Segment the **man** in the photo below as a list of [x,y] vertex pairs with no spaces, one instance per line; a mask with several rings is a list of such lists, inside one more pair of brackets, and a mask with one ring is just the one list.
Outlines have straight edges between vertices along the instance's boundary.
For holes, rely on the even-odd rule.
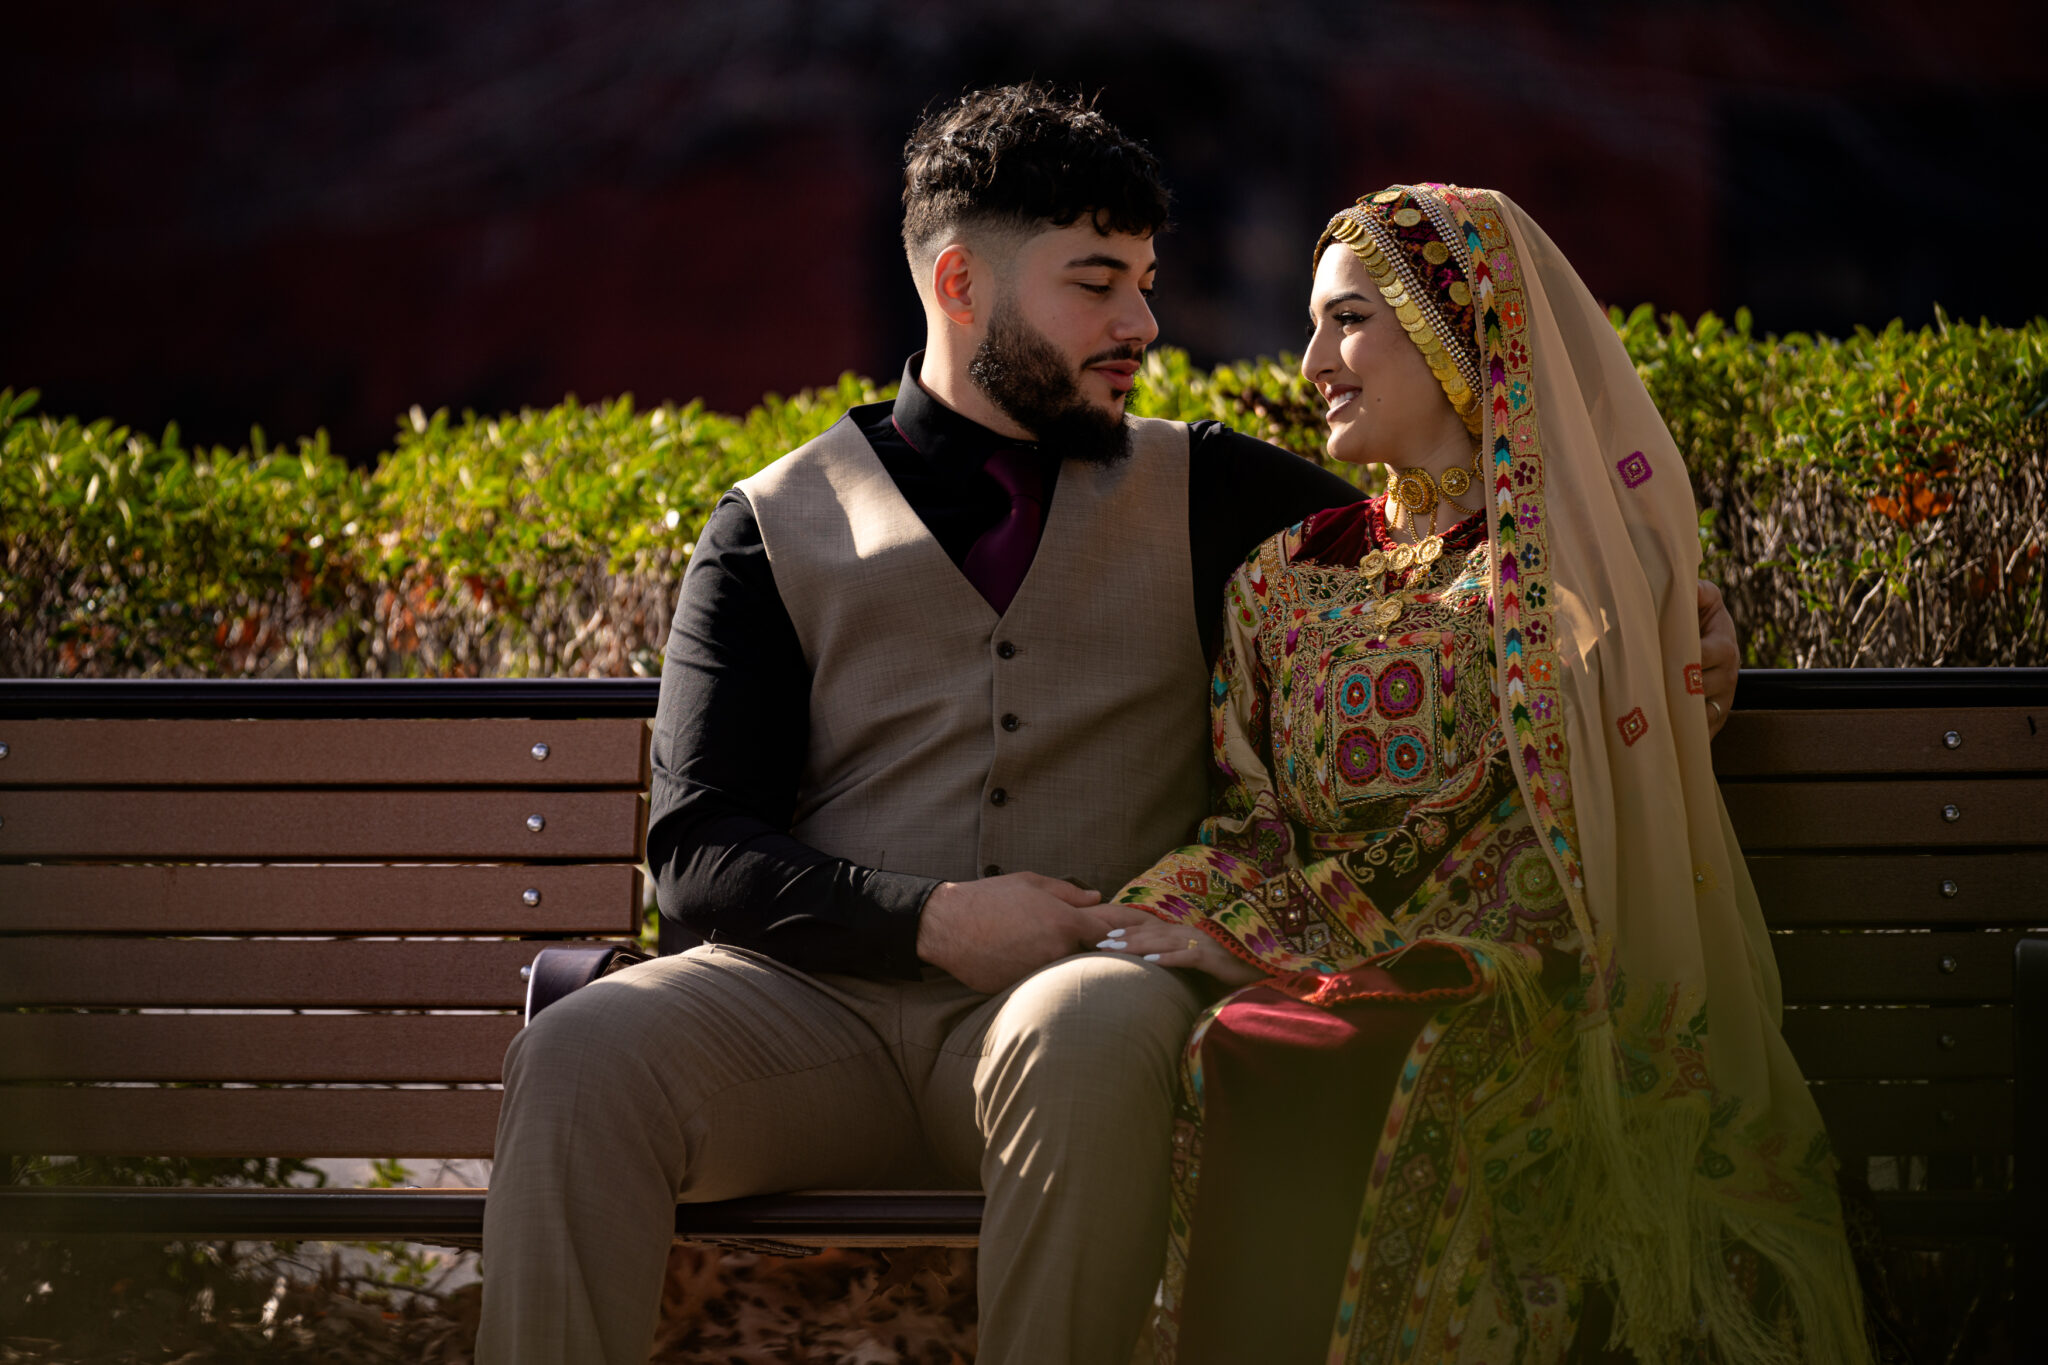
[[[1127,420],[1133,374],[1157,331],[1148,303],[1168,198],[1153,157],[1085,105],[1026,85],[974,93],[922,122],[906,148],[904,245],[927,317],[927,348],[907,363],[897,400],[865,407],[727,495],[707,523],[677,604],[656,724],[649,850],[663,912],[708,941],[697,949],[624,971],[555,1005],[513,1043],[486,1226],[483,1360],[645,1360],[654,1329],[673,1204],[801,1187],[981,1187],[987,1199],[980,1260],[981,1361],[1126,1362],[1161,1270],[1174,1067],[1201,1000],[1197,985],[1153,964],[1085,950],[1134,916],[1102,901],[1187,835],[1206,811],[1206,678],[1228,575],[1258,541],[1311,512],[1357,499],[1349,483],[1220,425]],[[1711,681],[1725,710],[1733,675],[1731,656]]]

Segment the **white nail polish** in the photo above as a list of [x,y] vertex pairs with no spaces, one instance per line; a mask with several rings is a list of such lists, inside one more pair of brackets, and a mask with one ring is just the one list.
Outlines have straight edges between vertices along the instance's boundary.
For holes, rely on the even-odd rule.
[[1119,941],[1111,939],[1107,939],[1100,942],[1096,945],[1098,949],[1119,950],[1127,949],[1127,945]]
[[1145,955],[1143,960],[1150,962],[1156,962],[1160,960],[1161,954],[1154,953]]
[[1121,928],[1109,930],[1107,936],[1112,939],[1120,939],[1125,936],[1126,930]]

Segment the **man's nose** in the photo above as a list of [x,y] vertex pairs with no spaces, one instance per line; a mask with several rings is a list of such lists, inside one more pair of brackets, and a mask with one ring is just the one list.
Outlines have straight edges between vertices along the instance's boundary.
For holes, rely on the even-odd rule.
[[1126,310],[1117,320],[1114,338],[1119,344],[1134,342],[1141,346],[1148,346],[1158,337],[1159,327],[1148,304],[1141,294],[1135,298],[1134,306]]

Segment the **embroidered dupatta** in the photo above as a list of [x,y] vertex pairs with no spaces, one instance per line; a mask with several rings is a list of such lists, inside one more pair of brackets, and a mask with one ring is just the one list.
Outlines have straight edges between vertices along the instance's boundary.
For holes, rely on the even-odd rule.
[[[1513,775],[1513,797],[1474,820],[1429,869],[1439,889],[1493,826],[1515,819],[1531,826],[1568,907],[1579,981],[1560,994],[1541,990],[1536,948],[1475,920],[1447,934],[1348,874],[1345,856],[1275,838],[1277,813],[1230,805],[1204,828],[1204,845],[1172,855],[1120,899],[1202,929],[1275,973],[1282,989],[1312,1003],[1346,998],[1345,971],[1423,950],[1461,955],[1473,981],[1416,1038],[1380,1133],[1359,1135],[1360,1160],[1373,1163],[1341,1301],[1333,1307],[1331,1360],[1558,1360],[1567,1346],[1582,1286],[1605,1283],[1616,1298],[1615,1339],[1649,1362],[1707,1349],[1724,1362],[1867,1361],[1860,1306],[1821,1119],[1779,1031],[1780,985],[1760,910],[1713,777],[1699,671],[1697,514],[1682,459],[1605,316],[1556,246],[1503,194],[1428,184],[1398,188],[1447,242],[1468,289],[1479,367],[1482,477],[1491,494],[1487,523],[1498,764]],[[1173,1358],[1176,1297],[1200,1167],[1198,1122],[1179,1133],[1162,1359]],[[1228,749],[1234,679],[1218,674],[1215,687],[1218,760]],[[1187,1049],[1183,1084],[1198,1120],[1204,1019]],[[1332,952],[1303,951],[1302,914],[1322,921]],[[1374,209],[1363,200],[1325,235],[1351,244],[1343,222]]]

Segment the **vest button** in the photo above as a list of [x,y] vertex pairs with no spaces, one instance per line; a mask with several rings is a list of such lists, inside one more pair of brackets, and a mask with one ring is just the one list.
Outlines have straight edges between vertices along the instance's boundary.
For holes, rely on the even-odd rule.
[[1015,714],[1006,714],[1001,719],[1000,725],[1005,731],[1014,732],[1019,728],[1020,720]]
[[982,875],[985,877],[992,878],[1001,875],[1001,870],[999,865],[991,863],[984,867]]
[[991,804],[998,806],[1004,805],[1008,797],[1005,789],[999,787],[992,790],[989,797]]
[[1016,648],[1012,642],[1006,640],[997,644],[996,652],[999,657],[1006,660],[1015,656]]

